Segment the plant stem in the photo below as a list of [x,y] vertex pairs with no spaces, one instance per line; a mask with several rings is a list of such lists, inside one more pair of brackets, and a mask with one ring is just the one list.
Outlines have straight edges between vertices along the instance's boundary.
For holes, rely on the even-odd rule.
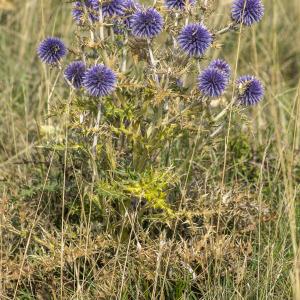
[[159,84],[159,80],[158,76],[156,72],[156,60],[155,60],[153,52],[151,47],[151,43],[150,39],[147,40],[148,46],[149,55],[150,59],[150,63],[152,67],[154,74],[154,78],[157,84],[158,86]]
[[121,72],[125,73],[127,68],[127,47],[128,39],[128,35],[129,34],[125,33],[125,38],[122,51],[122,59]]
[[[102,113],[101,108],[101,104],[98,104],[97,109],[97,116],[95,124],[95,131],[97,131],[98,131],[101,119],[101,115]],[[96,159],[97,149],[98,140],[98,136],[97,132],[94,134],[94,138],[92,148],[92,153],[94,157],[94,159]]]

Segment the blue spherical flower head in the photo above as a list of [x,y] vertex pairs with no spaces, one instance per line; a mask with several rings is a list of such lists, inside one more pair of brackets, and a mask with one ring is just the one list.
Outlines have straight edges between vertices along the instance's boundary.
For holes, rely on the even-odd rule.
[[204,25],[200,24],[189,24],[184,27],[181,32],[178,38],[179,45],[189,56],[200,57],[204,55],[204,54],[208,49],[212,43],[213,40],[212,35]]
[[262,18],[264,14],[264,8],[263,4],[261,0],[234,0],[231,11],[232,19],[237,23],[242,23],[243,25],[250,26],[255,23],[259,22]]
[[102,3],[102,12],[104,17],[120,16],[123,15],[126,8],[124,0],[109,0]]
[[165,0],[165,5],[170,9],[179,9],[181,10],[185,8],[187,4],[189,4],[194,5],[196,1],[194,0]]
[[38,47],[37,52],[39,57],[44,63],[51,64],[55,64],[59,62],[66,54],[67,50],[62,40],[58,38],[54,37],[49,37],[42,41]]
[[140,38],[152,38],[156,36],[162,31],[163,27],[163,19],[162,17],[157,10],[153,8],[150,8],[146,10],[138,10],[134,15],[133,14],[131,27],[133,35]]
[[75,89],[79,89],[82,85],[83,84],[83,80],[86,69],[84,62],[80,61],[74,61],[67,66],[64,72],[64,75],[66,79],[70,82]]
[[205,96],[214,98],[217,97],[221,96],[224,92],[226,88],[228,83],[228,79],[225,73],[220,70],[215,68],[208,68],[204,70],[203,70],[198,79],[198,87],[199,89]]
[[224,60],[220,59],[217,59],[212,61],[211,62],[208,67],[210,68],[214,68],[218,69],[223,72],[225,73],[228,78],[228,80],[231,74],[231,69],[228,63]]
[[101,97],[106,96],[110,94],[115,90],[116,84],[116,76],[114,72],[109,68],[101,64],[98,64],[88,69],[85,73],[83,81],[83,85],[87,91],[91,96],[97,97]]
[[244,75],[246,76],[241,76],[237,81],[237,99],[240,104],[248,106],[257,104],[260,100],[261,101],[264,95],[264,88],[260,80],[259,81],[256,77],[249,75]]
[[84,2],[78,1],[76,1],[73,5],[73,7],[72,14],[77,23],[79,23],[81,22],[86,11],[88,12],[88,16],[91,22],[95,22],[99,20],[99,1],[97,0],[85,0]]

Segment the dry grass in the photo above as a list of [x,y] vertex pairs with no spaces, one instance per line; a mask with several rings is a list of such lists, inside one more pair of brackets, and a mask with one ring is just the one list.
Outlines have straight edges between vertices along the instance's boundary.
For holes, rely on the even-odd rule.
[[[265,0],[266,14],[264,21],[258,26],[224,38],[225,57],[237,68],[238,75],[253,73],[259,75],[265,83],[266,95],[263,103],[239,116],[232,115],[231,126],[226,132],[226,138],[219,138],[201,148],[190,149],[193,158],[187,168],[187,174],[192,168],[194,177],[190,184],[179,187],[188,209],[178,211],[175,218],[165,219],[159,213],[145,216],[146,231],[142,224],[138,208],[127,211],[124,207],[124,216],[117,215],[113,200],[85,182],[85,178],[77,169],[77,163],[70,155],[65,168],[59,150],[39,149],[39,145],[62,138],[65,118],[48,120],[49,106],[54,107],[63,101],[63,83],[39,63],[35,54],[36,45],[44,37],[53,33],[71,40],[72,26],[68,5],[56,0],[0,1],[0,170],[0,224],[1,228],[0,299],[200,299],[300,299],[299,233],[300,131],[300,60],[300,2],[295,0],[284,3],[279,0]],[[220,1],[218,12],[211,22],[218,26],[225,23],[224,8],[228,1]],[[107,197],[107,212],[97,200],[100,196]]]

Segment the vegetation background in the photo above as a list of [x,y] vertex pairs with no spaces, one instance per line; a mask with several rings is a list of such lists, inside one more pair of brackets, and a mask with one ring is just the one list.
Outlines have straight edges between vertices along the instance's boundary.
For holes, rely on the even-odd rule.
[[[89,249],[112,247],[105,245],[106,239],[97,240],[84,251],[77,245],[74,251],[66,251],[66,262],[73,266],[61,276],[60,236],[53,227],[51,206],[44,205],[42,211],[36,208],[40,198],[61,202],[53,196],[56,187],[41,180],[38,185],[33,179],[33,172],[40,172],[40,178],[48,178],[47,170],[40,167],[40,157],[36,157],[35,150],[52,128],[47,127],[47,99],[60,99],[63,82],[59,82],[57,91],[51,89],[49,74],[37,59],[36,46],[46,36],[55,34],[71,42],[74,26],[70,12],[70,4],[60,0],[0,0],[0,193],[0,253],[0,299],[70,299],[200,299],[300,299],[300,254],[299,250],[300,210],[299,202],[300,164],[300,1],[265,0],[265,17],[260,24],[242,32],[240,46],[237,50],[238,33],[223,35],[219,52],[215,49],[214,56],[222,55],[233,67],[237,62],[239,74],[255,74],[265,82],[266,95],[262,103],[255,107],[244,111],[238,125],[232,129],[228,147],[228,158],[227,167],[230,174],[224,194],[217,174],[222,172],[224,148],[208,148],[209,155],[214,157],[214,164],[202,170],[201,177],[209,179],[210,183],[207,197],[217,198],[227,209],[226,213],[233,224],[229,232],[212,240],[201,248],[205,254],[209,247],[216,264],[229,266],[222,271],[206,269],[196,288],[188,276],[164,280],[158,269],[146,279],[140,273],[136,275],[130,265],[124,269],[124,260],[129,254],[119,249],[113,273],[96,273],[100,267],[96,259],[89,255]],[[218,0],[217,10],[209,20],[213,26],[221,27],[227,23],[231,0]],[[246,223],[241,226],[251,241],[246,249],[237,251],[236,235],[239,222]],[[83,280],[79,279],[85,265],[84,259],[89,260],[93,267],[93,275]],[[160,247],[145,255],[157,254],[149,264],[158,265]],[[236,259],[234,264],[228,263],[229,257]],[[146,266],[142,264],[140,272],[147,271]],[[160,290],[162,281],[167,291]],[[73,235],[66,228],[66,234]],[[107,282],[113,282],[113,289]],[[251,209],[259,213],[253,215]],[[135,283],[128,278],[136,278]],[[233,253],[224,257],[228,251]]]

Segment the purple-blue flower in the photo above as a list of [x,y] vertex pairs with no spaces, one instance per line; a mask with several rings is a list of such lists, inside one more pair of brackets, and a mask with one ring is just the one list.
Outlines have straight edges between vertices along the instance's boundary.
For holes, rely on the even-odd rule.
[[217,97],[221,96],[224,92],[227,86],[228,82],[228,78],[226,74],[220,70],[215,68],[208,68],[204,70],[203,70],[201,74],[199,75],[198,80],[198,87],[201,92],[206,96],[211,97]]
[[113,92],[115,90],[116,84],[116,76],[114,72],[109,68],[101,64],[98,64],[88,69],[85,73],[83,81],[83,85],[87,91],[91,96],[97,97],[101,97],[106,96]]
[[261,101],[264,95],[264,88],[260,80],[255,77],[256,76],[248,75],[244,75],[246,76],[241,76],[237,81],[237,100],[240,104],[248,106],[257,104],[260,100]]
[[88,16],[91,22],[95,22],[99,20],[99,1],[97,0],[85,0],[84,2],[78,1],[77,1],[73,4],[73,8],[72,12],[73,18],[77,21],[75,22],[79,23],[81,22],[86,11],[88,12]]
[[226,74],[228,77],[229,78],[231,73],[231,69],[229,65],[225,60],[221,59],[217,59],[212,61],[211,62],[208,67],[210,68],[214,68],[218,69]]
[[71,62],[66,68],[64,72],[64,75],[67,80],[71,83],[74,88],[78,89],[82,86],[83,82],[84,75],[86,70],[86,67],[83,61],[73,61],[75,62]]
[[198,57],[203,56],[204,54],[208,49],[212,43],[213,40],[212,35],[204,25],[200,24],[189,24],[184,27],[181,32],[178,38],[179,45],[188,55]]
[[255,23],[259,22],[262,18],[264,14],[264,6],[261,0],[234,0],[231,11],[232,18],[235,22],[240,23],[244,24],[242,25],[250,26]]
[[37,52],[39,57],[44,63],[51,64],[55,64],[59,62],[67,53],[67,50],[62,40],[56,37],[49,37],[42,41],[38,47]]
[[150,8],[146,10],[138,10],[132,17],[131,30],[132,28],[132,34],[137,37],[142,38],[152,38],[156,36],[162,31],[163,27],[163,19],[162,17],[157,10],[153,8]]
[[102,8],[103,16],[106,17],[119,16],[123,15],[126,7],[125,4],[124,0],[109,0],[102,3]]
[[170,9],[184,9],[187,4],[193,4],[191,5],[195,4],[195,0],[165,0],[165,5]]

